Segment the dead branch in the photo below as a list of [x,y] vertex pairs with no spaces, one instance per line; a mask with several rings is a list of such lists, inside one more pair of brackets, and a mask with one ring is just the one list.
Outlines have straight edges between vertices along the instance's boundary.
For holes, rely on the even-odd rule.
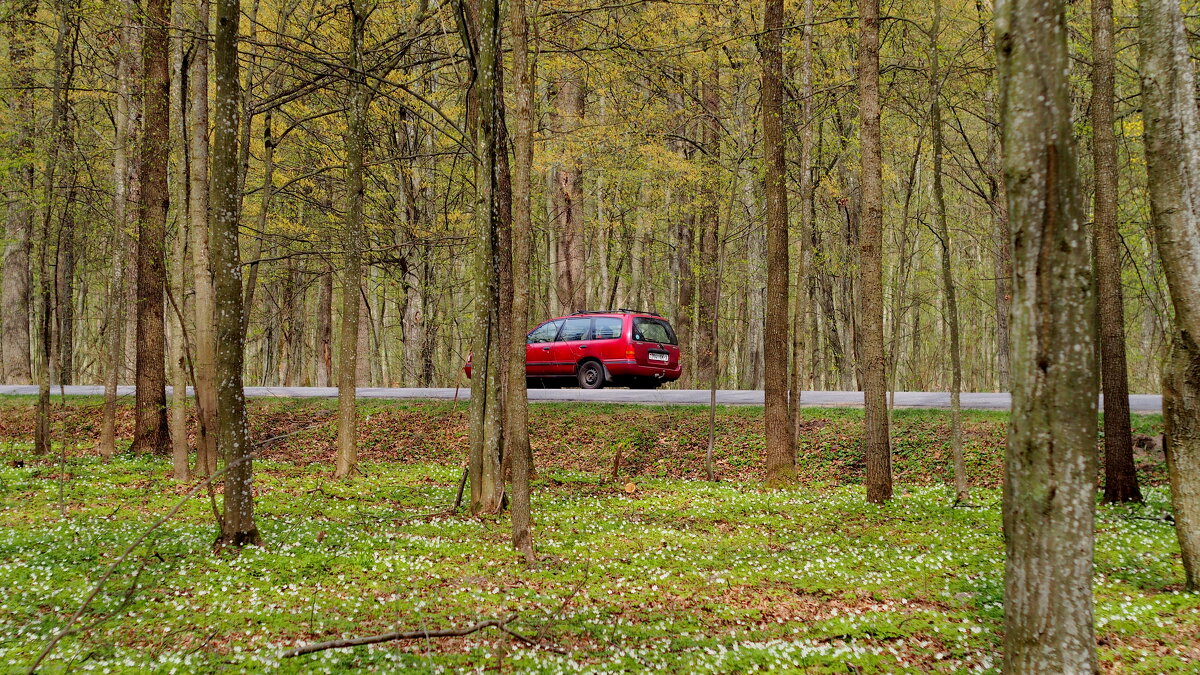
[[464,636],[489,628],[496,628],[507,633],[505,627],[518,616],[514,614],[504,619],[493,619],[482,621],[467,627],[433,630],[399,631],[370,636],[340,639],[308,644],[288,650],[281,655],[284,659],[327,650],[359,646],[401,640],[405,640]]

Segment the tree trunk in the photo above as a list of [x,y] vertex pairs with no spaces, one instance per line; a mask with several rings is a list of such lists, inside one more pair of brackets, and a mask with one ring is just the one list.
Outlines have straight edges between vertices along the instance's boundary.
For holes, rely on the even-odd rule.
[[[720,73],[718,64],[714,58],[704,74],[700,94],[702,109],[700,120],[700,140],[704,151],[699,156],[702,166],[698,221],[700,231],[698,257],[696,266],[698,293],[694,339],[694,382],[709,384],[718,369],[712,324],[716,322],[718,290],[717,254],[720,222],[719,202],[720,122]],[[783,271],[786,276],[786,252]]]
[[317,347],[317,358],[315,378],[315,385],[319,387],[329,387],[332,379],[332,313],[333,291],[333,272],[331,266],[326,265],[326,269],[321,275],[321,284],[318,298],[316,339]]
[[1005,174],[1014,253],[1012,352],[1013,401],[1006,462],[1004,529],[1006,543],[1004,673],[1093,673],[1096,669],[1092,598],[1098,384],[1095,371],[1095,309],[1092,285],[1090,241],[1078,199],[1079,189],[1069,93],[1065,3],[1061,0],[1002,0],[997,7],[996,28],[1001,88],[1000,102]]
[[1195,77],[1180,6],[1170,0],[1140,0],[1139,9],[1140,64],[1148,185],[1155,236],[1175,314],[1171,349],[1163,370],[1163,400],[1169,475],[1176,530],[1181,546],[1187,590],[1200,591],[1200,347],[1197,343],[1200,330],[1200,246],[1200,115],[1194,101]]
[[[505,376],[504,345],[501,340],[500,311],[500,256],[506,253],[499,249],[500,209],[500,163],[497,155],[505,150],[498,146],[499,128],[497,80],[500,66],[499,5],[497,0],[483,0],[476,5],[469,33],[475,44],[474,83],[476,106],[472,119],[477,163],[475,217],[477,239],[472,271],[476,315],[471,389],[469,470],[471,490],[470,509],[472,514],[495,514],[503,508],[504,486],[502,469],[503,433],[502,382]],[[572,286],[572,293],[582,294],[583,285]]]
[[806,373],[805,359],[810,351],[815,352],[816,343],[805,344],[806,318],[810,312],[809,293],[810,246],[814,217],[812,168],[813,162],[813,140],[812,127],[815,122],[812,81],[813,57],[813,35],[812,24],[814,12],[813,0],[805,0],[800,90],[802,116],[800,134],[800,195],[799,258],[796,263],[792,331],[792,359],[789,388],[789,407],[793,452],[800,442],[802,432],[801,399]]
[[767,274],[765,320],[763,335],[765,369],[764,378],[764,411],[766,442],[766,481],[769,486],[787,485],[795,481],[795,451],[789,414],[788,387],[788,291],[789,278],[788,223],[786,183],[786,142],[783,119],[783,69],[782,42],[784,21],[782,0],[764,0],[764,25],[762,43],[762,117],[764,148],[764,192],[766,201]]
[[137,263],[135,436],[133,450],[166,454],[169,446],[166,396],[164,303],[166,218],[169,199],[167,173],[169,154],[169,58],[167,0],[146,0],[143,33],[143,126],[140,141],[140,164],[141,198],[139,204]]
[[1100,339],[1099,350],[1104,406],[1105,483],[1103,500],[1107,503],[1142,501],[1134,463],[1128,393],[1123,296],[1121,281],[1122,252],[1118,224],[1118,187],[1117,140],[1114,131],[1114,25],[1111,0],[1092,0],[1093,58],[1092,81],[1093,150],[1095,179],[1094,224],[1095,269]]
[[583,198],[582,189],[582,166],[577,152],[573,150],[569,136],[581,127],[585,110],[586,90],[578,72],[566,71],[557,79],[555,98],[556,111],[554,120],[565,147],[562,160],[552,169],[553,183],[552,200],[554,212],[554,224],[556,293],[559,311],[564,314],[586,310],[586,256],[584,248]]
[[31,247],[35,202],[33,147],[36,120],[34,106],[35,89],[33,56],[38,4],[37,0],[19,0],[8,7],[10,13],[5,21],[7,31],[10,80],[13,91],[10,106],[14,124],[9,175],[5,198],[7,205],[0,298],[0,381],[9,384],[29,384],[32,380],[30,339],[31,279]]
[[860,239],[861,258],[859,263],[861,300],[860,337],[861,381],[864,394],[865,416],[865,441],[867,501],[873,503],[883,503],[892,497],[892,480],[889,425],[886,403],[887,384],[883,329],[882,247],[883,218],[882,167],[879,86],[879,0],[866,0],[860,4],[861,24],[858,67],[861,125],[860,134],[862,153]]
[[217,385],[217,446],[225,462],[223,512],[218,546],[258,545],[261,541],[253,516],[253,451],[247,435],[243,372],[245,330],[238,235],[238,205],[240,198],[238,183],[238,143],[237,128],[239,100],[238,27],[240,17],[238,0],[216,0],[217,23],[213,45],[215,79],[216,83],[210,195],[212,204],[209,239],[214,282],[214,308],[216,323],[215,381]]
[[[174,187],[174,198],[176,205],[176,228],[172,251],[171,278],[169,286],[168,357],[172,388],[170,407],[169,427],[174,480],[185,481],[189,478],[189,454],[186,400],[186,362],[188,347],[185,340],[186,292],[187,245],[190,223],[188,217],[187,200],[186,168],[181,161],[171,164],[170,182]],[[170,37],[172,83],[171,88],[170,116],[175,120],[171,127],[170,137],[173,146],[180,147],[186,143],[187,131],[183,110],[186,98],[183,36],[178,32]],[[172,25],[183,25],[182,0],[173,0],[171,5]]]
[[939,48],[943,10],[942,0],[934,0],[934,13],[930,36],[931,65],[930,70],[931,95],[930,118],[933,159],[933,191],[936,228],[940,242],[941,258],[941,272],[945,302],[945,320],[948,326],[951,369],[950,401],[951,405],[951,442],[953,465],[955,504],[968,503],[969,489],[964,462],[961,406],[962,366],[957,296],[952,268],[951,237],[947,222],[943,180],[943,159],[944,147],[940,101],[941,93],[941,80]]
[[338,364],[339,376],[338,441],[335,476],[342,479],[350,475],[357,461],[357,424],[356,401],[357,363],[359,344],[362,271],[362,232],[365,120],[368,94],[364,75],[361,71],[362,57],[362,43],[368,15],[358,3],[352,0],[349,4],[351,14],[349,100],[345,141],[347,157],[346,194],[348,204],[343,235],[345,258],[342,288],[342,322]]
[[125,363],[125,316],[127,289],[125,284],[127,251],[131,243],[126,233],[132,228],[132,204],[136,203],[136,161],[131,161],[129,150],[130,140],[134,137],[137,103],[134,93],[135,54],[139,51],[138,34],[133,24],[136,9],[133,0],[123,0],[121,25],[118,36],[117,76],[114,115],[113,180],[114,189],[113,208],[113,264],[105,316],[105,328],[108,341],[104,399],[99,452],[107,460],[115,454],[117,388]]
[[214,379],[216,343],[215,339],[214,282],[207,225],[210,221],[209,204],[209,71],[208,67],[210,6],[208,0],[196,0],[193,27],[195,34],[189,66],[189,107],[188,170],[189,190],[188,217],[191,223],[191,251],[193,267],[195,334],[194,372],[197,427],[197,443],[196,472],[203,475],[210,475],[216,471],[218,452],[216,445],[216,421],[217,393]]
[[512,183],[513,210],[511,231],[513,292],[512,296],[508,383],[505,428],[505,450],[511,458],[513,488],[511,510],[513,547],[522,554],[527,563],[535,560],[533,548],[530,480],[533,467],[528,432],[528,407],[525,376],[526,360],[526,332],[529,327],[529,284],[531,240],[531,208],[530,204],[534,117],[533,106],[534,70],[529,58],[528,31],[525,0],[511,0],[509,5],[513,40],[513,79],[516,105]]

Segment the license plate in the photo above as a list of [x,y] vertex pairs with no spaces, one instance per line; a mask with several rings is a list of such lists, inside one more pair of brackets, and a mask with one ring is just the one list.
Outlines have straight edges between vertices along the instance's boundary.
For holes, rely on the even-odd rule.
[[648,354],[649,360],[653,361],[664,362],[668,362],[669,358],[669,355],[665,353],[656,353],[652,352]]

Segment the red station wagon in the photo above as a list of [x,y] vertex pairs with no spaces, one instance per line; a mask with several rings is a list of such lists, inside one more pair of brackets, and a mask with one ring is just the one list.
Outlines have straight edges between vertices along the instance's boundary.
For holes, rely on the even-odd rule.
[[[531,388],[561,386],[573,380],[583,389],[598,389],[608,384],[638,388],[655,388],[663,383],[677,380],[681,374],[680,352],[674,331],[666,319],[654,313],[622,309],[608,312],[582,312],[546,321],[527,334],[526,354],[528,383]],[[463,371],[470,377],[472,364],[469,359]]]

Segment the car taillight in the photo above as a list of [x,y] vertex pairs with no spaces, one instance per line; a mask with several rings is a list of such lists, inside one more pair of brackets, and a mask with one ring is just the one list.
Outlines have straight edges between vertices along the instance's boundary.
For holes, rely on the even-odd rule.
[[626,360],[635,360],[636,356],[636,351],[632,345],[627,345],[626,352]]

